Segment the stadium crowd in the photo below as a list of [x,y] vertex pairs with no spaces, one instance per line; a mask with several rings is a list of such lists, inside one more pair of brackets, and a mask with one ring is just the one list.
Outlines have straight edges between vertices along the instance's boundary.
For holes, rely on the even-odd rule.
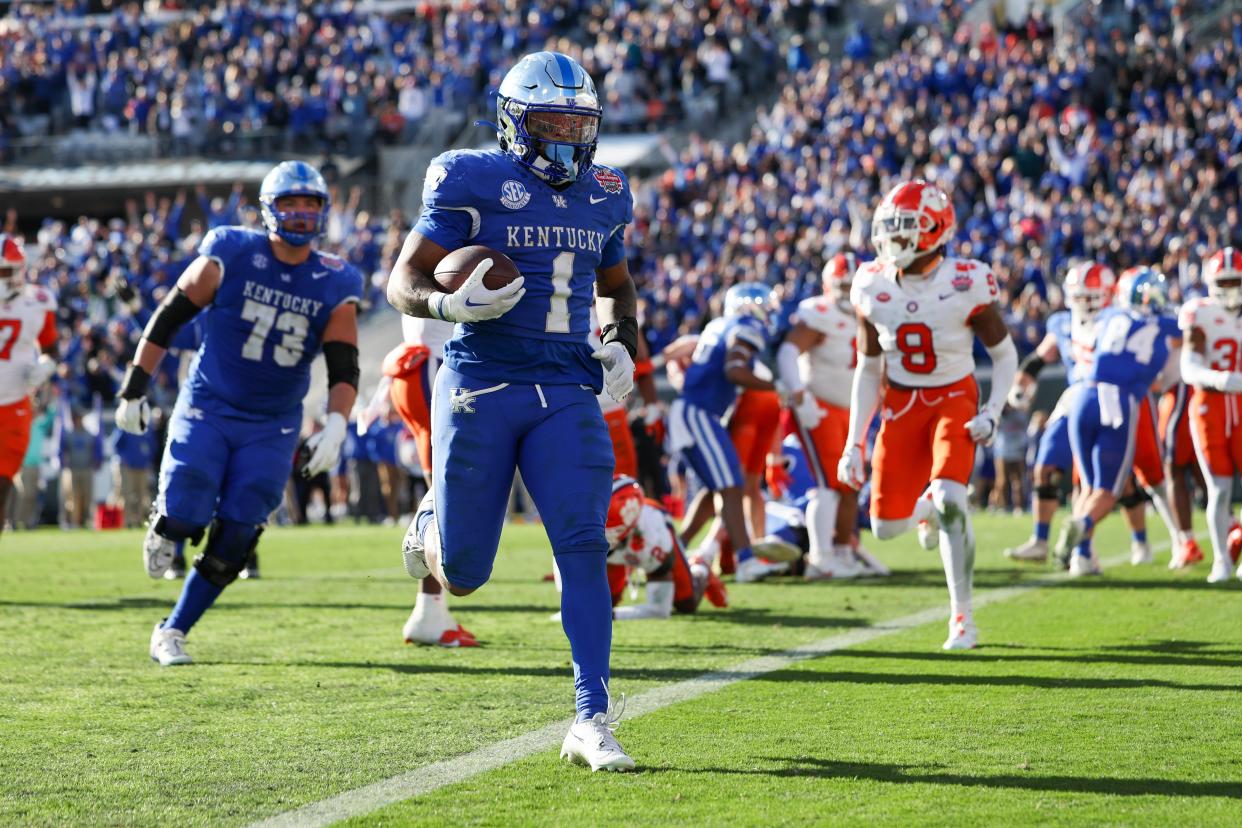
[[[876,31],[854,30],[842,60],[823,60],[795,36],[778,46],[770,25],[806,32],[823,23],[796,17],[823,7],[791,3],[771,6],[767,17],[744,4],[719,4],[711,21],[726,42],[752,37],[764,48],[733,50],[750,56],[712,95],[723,103],[760,82],[751,70],[779,59],[788,75],[746,140],[731,144],[695,137],[664,175],[636,185],[636,217],[628,243],[652,353],[718,315],[724,290],[738,281],[760,279],[774,285],[786,319],[801,298],[817,293],[824,261],[841,249],[865,250],[870,212],[890,175],[926,176],[953,193],[959,217],[958,252],[990,261],[1001,280],[1007,317],[1020,351],[1030,350],[1044,336],[1043,319],[1063,305],[1058,284],[1069,259],[1098,256],[1119,269],[1143,262],[1163,269],[1183,297],[1202,291],[1198,264],[1208,250],[1242,242],[1237,161],[1242,148],[1242,108],[1237,101],[1242,14],[1222,21],[1219,36],[1191,43],[1172,8],[1156,0],[1131,28],[1115,29],[1091,17],[1059,37],[1040,24],[1006,32],[960,24],[961,5],[949,3],[909,19],[890,14]],[[52,483],[71,463],[155,468],[159,448],[118,444],[91,410],[111,403],[146,317],[190,258],[205,230],[225,223],[258,224],[240,185],[226,196],[195,192],[200,219],[186,218],[189,193],[129,200],[123,218],[44,223],[34,239],[29,276],[58,293],[63,365],[37,426],[28,456],[32,476]],[[618,6],[586,17],[592,47],[578,50],[564,37],[566,4],[544,3],[523,18],[485,3],[389,18],[382,30],[385,55],[432,53],[408,45],[434,43],[436,55],[461,55],[466,43],[496,43],[495,50],[464,49],[486,71],[473,77],[470,96],[491,84],[506,55],[549,42],[581,57],[608,96],[608,121],[624,121],[626,95],[648,102],[636,122],[662,123],[686,113],[684,61],[704,43],[687,35],[696,26],[683,5]],[[62,19],[85,10],[82,3],[17,6],[11,19],[39,34],[36,60],[22,48],[0,55],[0,90],[12,119],[56,104],[55,82],[33,83],[32,66],[52,78],[69,42],[103,42],[98,60],[124,65],[147,36],[157,38],[168,58],[192,66],[202,55],[176,46],[175,28],[125,22],[137,13],[128,5],[114,13],[107,37],[78,38]],[[359,209],[357,192],[335,193],[325,248],[339,252],[371,277],[367,306],[382,302],[385,279],[410,221],[398,213],[377,217]],[[394,470],[404,466],[394,423],[381,421],[392,439],[376,437],[349,461],[363,470],[365,497],[353,496],[355,514],[393,520],[414,501]],[[281,26],[225,3],[199,12],[195,25],[214,27],[215,53],[281,60]],[[307,30],[305,6],[263,6],[310,44],[328,27],[378,37],[347,3]],[[1037,440],[1039,425],[1012,414],[995,449],[998,465],[1017,462]],[[991,487],[992,459],[981,453],[983,503],[1025,509],[1022,488]],[[177,396],[177,372],[169,367],[152,382],[152,403],[167,412]],[[332,57],[357,63],[358,55],[332,49],[289,77],[334,77]],[[340,516],[350,496],[339,476],[325,490],[325,516]],[[52,486],[47,515],[73,526],[75,512]],[[119,470],[114,482],[97,486],[95,500],[123,503],[126,487]],[[93,446],[67,459],[64,435],[93,429]],[[94,129],[110,125],[102,108],[85,123]],[[268,32],[254,48],[244,43],[247,30]],[[447,94],[454,86],[439,75],[433,84]],[[470,39],[485,22],[489,40]],[[362,62],[379,73],[391,64]]]
[[[734,144],[695,139],[664,175],[638,189],[632,249],[647,308],[647,335],[654,352],[718,314],[723,289],[740,280],[761,279],[779,287],[788,314],[799,299],[819,291],[817,277],[825,260],[840,249],[865,250],[870,212],[891,176],[924,177],[952,192],[959,218],[957,251],[990,262],[1003,281],[1008,314],[1020,350],[1030,350],[1043,336],[1042,320],[1061,305],[1057,286],[1070,259],[1098,257],[1120,270],[1140,263],[1159,267],[1178,284],[1173,298],[1202,291],[1197,263],[1211,250],[1242,242],[1238,166],[1242,145],[1242,108],[1237,97],[1242,61],[1242,13],[1222,22],[1220,36],[1191,44],[1167,4],[1152,1],[1131,35],[1090,18],[1059,36],[1038,25],[1001,36],[990,26],[957,26],[949,13],[879,61],[869,60],[870,45],[842,60],[800,64],[770,106],[760,108],[750,137]],[[873,39],[883,52],[899,31],[891,15]]]
[[699,122],[713,118],[741,95],[772,84],[780,43],[788,32],[823,25],[829,5],[731,2],[696,5],[657,0],[611,5],[565,0],[400,4],[392,11],[365,10],[352,2],[295,1],[257,4],[218,0],[187,10],[147,16],[139,3],[116,4],[109,14],[88,16],[92,3],[17,3],[0,28],[0,161],[14,139],[83,130],[144,134],[160,138],[162,150],[177,155],[207,152],[292,150],[367,155],[374,144],[452,138],[451,129],[487,108],[504,68],[519,54],[555,47],[580,59],[600,86],[612,130],[658,129],[686,118]]

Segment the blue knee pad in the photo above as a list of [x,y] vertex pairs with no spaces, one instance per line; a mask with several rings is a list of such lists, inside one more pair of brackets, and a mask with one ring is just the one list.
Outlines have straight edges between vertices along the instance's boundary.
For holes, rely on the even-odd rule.
[[207,581],[220,588],[224,588],[235,580],[245,566],[248,558],[257,545],[264,526],[219,519],[213,522],[205,550],[194,561],[195,568]]

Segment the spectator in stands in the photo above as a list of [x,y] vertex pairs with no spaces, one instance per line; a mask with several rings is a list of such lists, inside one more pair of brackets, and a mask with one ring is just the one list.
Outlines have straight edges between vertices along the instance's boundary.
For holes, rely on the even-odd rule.
[[113,500],[122,506],[124,527],[131,528],[142,526],[151,505],[152,470],[160,448],[155,430],[150,430],[142,435],[134,435],[115,427],[109,444],[113,457]]
[[83,412],[77,407],[62,405],[57,438],[62,476],[61,483],[62,513],[61,524],[63,528],[88,528],[91,524],[94,501],[94,474],[100,467],[102,460],[102,446],[97,432],[87,429],[83,422]]

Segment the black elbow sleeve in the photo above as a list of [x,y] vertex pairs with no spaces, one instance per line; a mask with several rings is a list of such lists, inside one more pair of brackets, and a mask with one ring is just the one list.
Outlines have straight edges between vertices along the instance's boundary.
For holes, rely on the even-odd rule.
[[1032,352],[1025,357],[1020,366],[1020,371],[1033,379],[1035,379],[1046,364],[1042,357],[1039,356],[1037,352]]
[[188,298],[179,287],[174,287],[153,314],[144,331],[143,338],[163,348],[167,348],[173,337],[180,328],[198,314],[201,308]]
[[359,352],[356,345],[339,341],[328,341],[323,343],[322,349],[327,366],[329,388],[339,383],[347,383],[357,390],[360,376],[359,361]]

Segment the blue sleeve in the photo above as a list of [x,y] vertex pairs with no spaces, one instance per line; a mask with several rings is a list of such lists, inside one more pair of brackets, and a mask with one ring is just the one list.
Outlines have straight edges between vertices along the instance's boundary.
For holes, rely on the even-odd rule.
[[632,192],[624,175],[617,171],[623,180],[623,205],[620,211],[619,221],[608,240],[605,244],[600,263],[601,268],[611,267],[626,259],[626,253],[624,244],[625,228],[633,221],[634,213]]
[[468,165],[460,154],[451,152],[438,156],[428,167],[422,195],[423,204],[421,213],[414,229],[425,237],[448,250],[454,250],[466,245],[478,232],[479,212],[470,191]]
[[1173,339],[1181,339],[1183,334],[1175,318],[1166,316],[1161,316],[1161,325],[1164,335]]
[[338,280],[338,290],[333,307],[334,308],[347,301],[361,302],[364,295],[365,281],[360,271],[352,266],[347,266],[342,278]]
[[223,261],[230,248],[235,246],[236,241],[226,227],[217,227],[212,229],[204,236],[197,249],[198,255]]

